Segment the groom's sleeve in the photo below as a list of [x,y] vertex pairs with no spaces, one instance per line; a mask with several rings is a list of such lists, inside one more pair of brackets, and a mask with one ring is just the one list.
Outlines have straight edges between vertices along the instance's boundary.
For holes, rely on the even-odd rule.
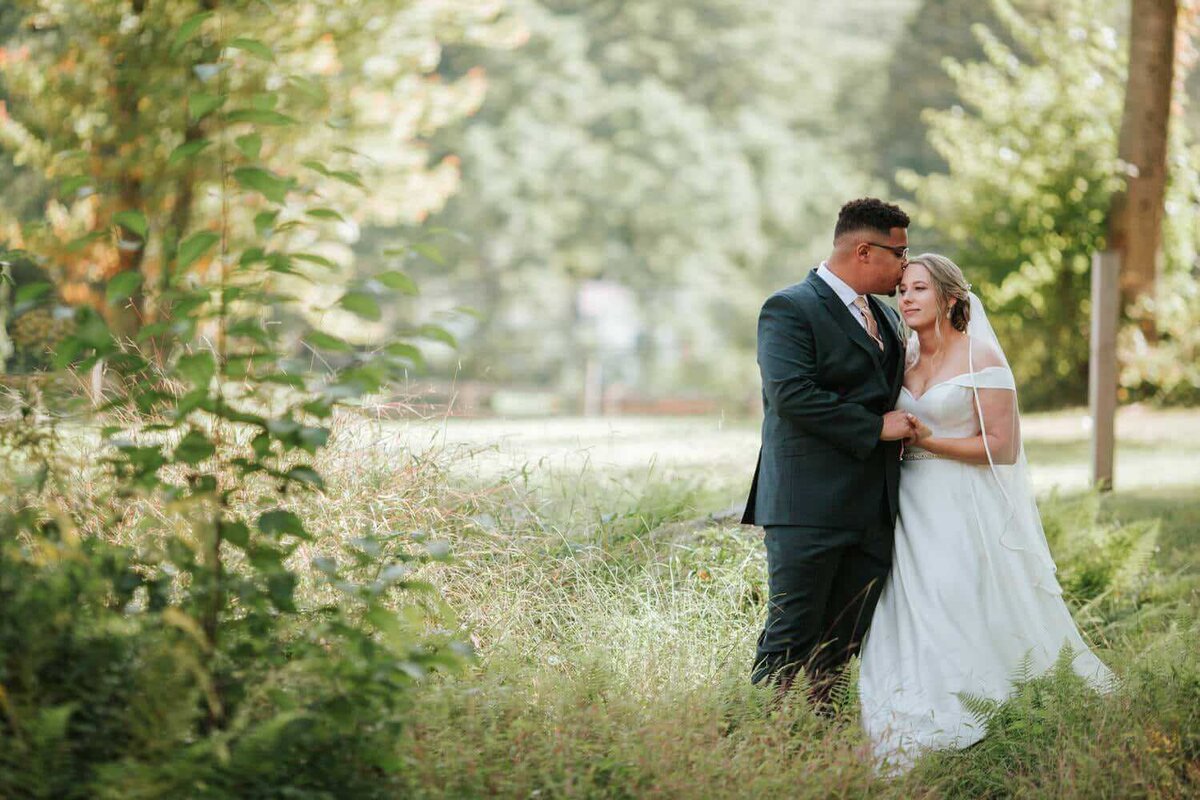
[[849,402],[815,383],[817,358],[811,326],[808,320],[786,296],[777,294],[767,299],[760,313],[757,338],[758,358],[765,395],[776,413],[792,421],[806,432],[823,439],[860,460],[868,458],[878,444],[884,419],[860,404]]

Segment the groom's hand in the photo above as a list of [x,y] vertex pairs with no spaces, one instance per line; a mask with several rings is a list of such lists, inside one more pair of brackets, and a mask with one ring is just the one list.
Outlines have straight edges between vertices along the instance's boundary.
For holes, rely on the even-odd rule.
[[894,441],[912,438],[916,432],[908,413],[902,410],[893,410],[883,415],[883,426],[880,436],[881,441]]

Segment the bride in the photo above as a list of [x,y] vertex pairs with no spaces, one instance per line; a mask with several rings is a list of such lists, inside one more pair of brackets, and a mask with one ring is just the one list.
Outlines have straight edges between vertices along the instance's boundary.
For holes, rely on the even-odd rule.
[[923,749],[967,747],[985,736],[983,723],[970,715],[958,698],[960,693],[1002,700],[1011,694],[1013,677],[1029,659],[1036,675],[1052,666],[1064,646],[1074,653],[1073,669],[1098,689],[1111,685],[1112,674],[1085,645],[1063,600],[1026,473],[1013,375],[980,304],[957,265],[940,255],[924,254],[909,261],[899,288],[901,313],[911,330],[907,366],[898,406],[912,414],[919,433],[904,449],[893,570],[881,597],[863,650],[859,683],[863,722],[878,762],[888,771],[905,770]]

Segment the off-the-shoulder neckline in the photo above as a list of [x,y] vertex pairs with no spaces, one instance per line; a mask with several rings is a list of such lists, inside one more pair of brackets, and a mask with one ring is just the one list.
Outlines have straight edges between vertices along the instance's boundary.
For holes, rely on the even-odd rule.
[[928,394],[931,390],[942,385],[947,385],[958,379],[968,377],[974,374],[981,374],[989,370],[999,370],[1008,371],[1008,368],[1001,365],[995,365],[993,366],[985,367],[979,370],[965,372],[952,376],[928,386],[919,396],[915,395],[907,386],[902,384],[902,390],[907,391],[914,400],[918,401]]

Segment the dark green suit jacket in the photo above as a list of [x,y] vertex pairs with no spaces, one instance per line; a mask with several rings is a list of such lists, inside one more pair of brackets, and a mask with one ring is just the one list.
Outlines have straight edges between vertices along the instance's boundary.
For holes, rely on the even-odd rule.
[[903,377],[903,345],[896,311],[867,296],[886,346],[882,353],[858,320],[814,269],[806,280],[775,293],[764,304],[758,322],[758,360],[762,378],[764,415],[760,455],[742,522],[748,524],[865,529],[878,523],[884,497],[894,522],[897,513],[900,443],[879,441],[883,415],[895,407]]

